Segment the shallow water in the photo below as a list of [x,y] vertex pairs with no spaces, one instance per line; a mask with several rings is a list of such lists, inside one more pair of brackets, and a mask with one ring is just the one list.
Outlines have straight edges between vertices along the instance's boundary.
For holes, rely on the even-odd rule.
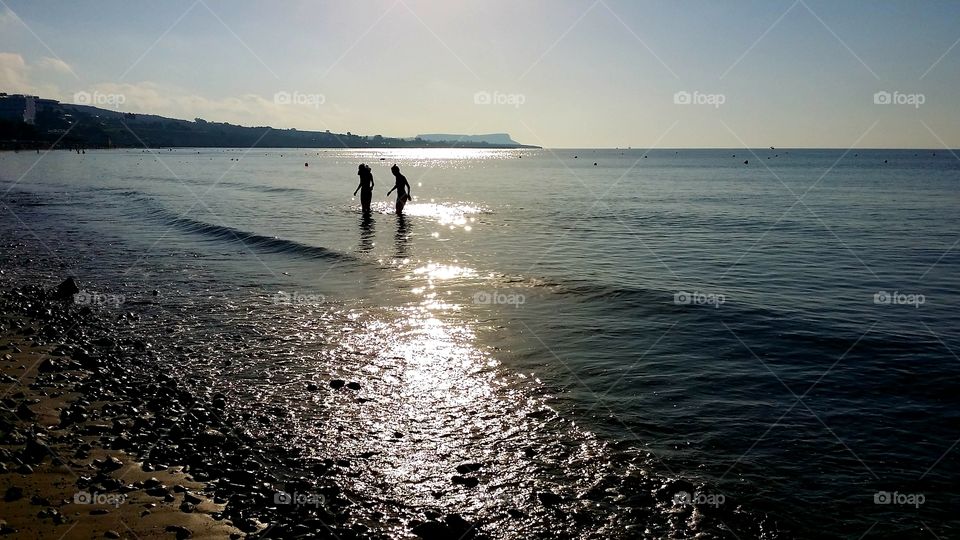
[[[956,534],[955,493],[960,339],[958,300],[960,161],[946,151],[730,150],[334,150],[107,151],[0,154],[5,281],[73,273],[86,283],[103,310],[135,310],[169,355],[170,369],[205,392],[224,392],[237,409],[249,411],[251,433],[315,457],[350,456],[349,487],[368,512],[408,519],[412,508],[430,507],[479,519],[497,536],[680,537],[697,532],[720,537],[784,536],[891,537]],[[669,498],[638,505],[627,500],[677,477],[694,482],[704,516]],[[614,496],[572,501],[566,509],[593,517],[570,518],[540,504],[535,493],[549,490],[575,499],[612,474],[622,481]],[[352,194],[360,161],[374,167],[376,214],[364,221]],[[415,196],[402,220],[392,214],[390,164],[399,163]],[[450,483],[457,464],[482,462],[474,489]],[[310,391],[332,377],[362,382],[356,393]],[[874,504],[884,492],[923,496],[924,504]],[[505,508],[519,508],[527,517],[506,517]],[[403,538],[403,525],[382,526]]]

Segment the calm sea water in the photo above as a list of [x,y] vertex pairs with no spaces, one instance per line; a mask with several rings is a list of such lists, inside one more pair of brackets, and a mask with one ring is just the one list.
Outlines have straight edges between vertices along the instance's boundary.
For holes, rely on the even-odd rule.
[[[960,394],[960,160],[949,151],[835,150],[185,150],[107,151],[0,154],[5,282],[76,274],[105,313],[135,310],[158,342],[186,347],[168,359],[171,369],[202,391],[225,393],[237,409],[250,410],[249,432],[313,456],[356,456],[349,487],[367,511],[407,519],[403,506],[456,511],[481,521],[496,537],[758,537],[958,537]],[[375,215],[363,220],[354,191],[360,162],[373,165]],[[415,197],[403,219],[392,214],[391,164],[400,164]],[[305,388],[333,377],[362,382],[361,400]],[[550,490],[592,516],[574,520],[540,504],[534,493]],[[450,484],[462,462],[483,462],[476,489]],[[696,511],[668,485],[686,479]],[[385,522],[382,529],[403,538],[405,527]],[[608,498],[583,494],[614,483]],[[519,508],[525,517],[507,516],[506,508]]]

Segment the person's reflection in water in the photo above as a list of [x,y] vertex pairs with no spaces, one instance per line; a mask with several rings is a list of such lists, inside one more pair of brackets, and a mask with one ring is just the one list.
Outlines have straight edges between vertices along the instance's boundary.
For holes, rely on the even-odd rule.
[[370,214],[363,214],[360,220],[360,240],[359,253],[368,253],[373,249],[374,245],[373,241],[375,236],[374,221]]
[[401,259],[407,258],[407,250],[410,232],[410,229],[408,220],[403,214],[397,214],[397,229],[395,238],[396,252],[396,258]]

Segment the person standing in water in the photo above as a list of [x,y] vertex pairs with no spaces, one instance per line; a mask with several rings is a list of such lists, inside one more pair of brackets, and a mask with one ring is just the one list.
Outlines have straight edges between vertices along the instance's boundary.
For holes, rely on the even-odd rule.
[[374,182],[371,168],[362,163],[359,166],[358,174],[360,178],[359,184],[353,195],[356,196],[358,190],[361,192],[361,201],[363,214],[369,214],[374,185]]
[[394,190],[397,190],[396,211],[396,215],[401,215],[404,207],[407,201],[412,200],[410,193],[410,186],[405,176],[401,174],[398,166],[395,163],[391,168],[391,172],[394,174],[396,182],[394,187],[387,193],[388,197]]

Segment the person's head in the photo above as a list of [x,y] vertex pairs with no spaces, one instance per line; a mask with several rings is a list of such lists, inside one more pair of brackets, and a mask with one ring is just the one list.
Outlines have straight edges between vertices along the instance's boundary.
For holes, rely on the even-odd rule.
[[362,173],[367,167],[364,163],[361,163],[358,168],[358,173]]
[[391,168],[391,172],[394,174],[399,174],[400,170],[398,166],[395,163]]

